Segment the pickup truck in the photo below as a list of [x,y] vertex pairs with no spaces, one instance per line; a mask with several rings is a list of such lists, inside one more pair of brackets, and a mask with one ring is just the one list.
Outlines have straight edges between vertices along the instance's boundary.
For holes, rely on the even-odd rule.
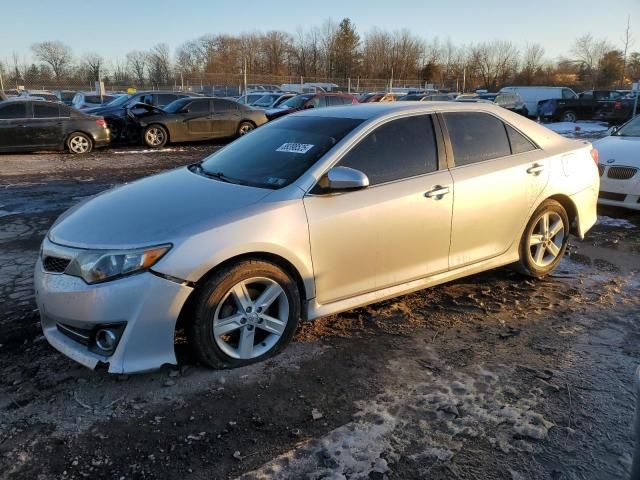
[[547,120],[557,121],[574,122],[579,119],[592,119],[596,113],[609,102],[619,100],[624,96],[619,92],[615,90],[590,90],[578,94],[578,99],[557,99],[543,100],[538,103],[538,116]]
[[605,121],[613,125],[620,125],[631,119],[634,107],[634,105],[637,105],[635,114],[640,114],[640,97],[636,103],[636,99],[632,96],[628,96],[604,103],[593,118],[596,120]]

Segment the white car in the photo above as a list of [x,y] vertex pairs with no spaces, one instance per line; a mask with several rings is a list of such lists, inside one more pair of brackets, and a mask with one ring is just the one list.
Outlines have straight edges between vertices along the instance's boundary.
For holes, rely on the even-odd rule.
[[640,210],[640,166],[640,116],[637,116],[608,136],[593,143],[599,152],[599,173],[601,177],[599,199],[599,204],[619,206],[635,210]]
[[572,100],[578,98],[577,94],[569,88],[563,87],[531,86],[508,86],[502,88],[498,93],[516,93],[520,95],[525,104],[529,116],[536,117],[538,110],[538,102],[545,100],[556,99]]

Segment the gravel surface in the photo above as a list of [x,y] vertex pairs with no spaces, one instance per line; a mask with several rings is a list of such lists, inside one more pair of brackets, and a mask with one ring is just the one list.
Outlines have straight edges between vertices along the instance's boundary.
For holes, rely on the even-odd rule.
[[42,338],[32,291],[32,270],[42,237],[58,215],[79,200],[123,182],[199,160],[220,145],[202,144],[151,152],[137,148],[98,151],[80,159],[59,153],[0,156],[0,391],[0,479],[138,479],[298,478],[409,479],[610,479],[628,476],[632,456],[633,373],[638,363],[640,331],[637,321],[640,305],[637,272],[640,267],[640,214],[603,208],[599,222],[584,242],[572,237],[569,253],[552,277],[534,282],[504,268],[302,325],[293,343],[283,354],[264,363],[230,371],[207,371],[192,360],[185,344],[177,343],[181,366],[141,375],[119,376],[90,371],[59,354]]

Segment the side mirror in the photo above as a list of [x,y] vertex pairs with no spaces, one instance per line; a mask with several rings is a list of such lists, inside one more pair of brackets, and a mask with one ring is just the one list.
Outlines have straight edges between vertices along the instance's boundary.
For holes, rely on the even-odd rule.
[[610,135],[614,135],[619,131],[620,127],[618,126],[614,126],[611,128]]
[[366,174],[358,170],[342,166],[336,166],[331,169],[322,177],[318,183],[318,185],[324,193],[344,191],[351,191],[363,189],[369,186],[369,180]]

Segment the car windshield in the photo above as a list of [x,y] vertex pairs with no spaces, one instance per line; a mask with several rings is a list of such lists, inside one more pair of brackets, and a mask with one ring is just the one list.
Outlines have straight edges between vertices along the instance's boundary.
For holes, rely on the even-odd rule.
[[286,101],[281,104],[282,106],[292,108],[299,108],[303,106],[305,102],[312,98],[314,96],[312,95],[300,95],[293,97]]
[[161,109],[165,111],[165,112],[172,113],[176,113],[184,107],[186,103],[187,103],[193,99],[189,98],[180,98],[182,99],[175,100],[164,107]]
[[636,137],[640,137],[640,115],[639,115],[622,127],[615,133],[619,136]]
[[115,97],[108,95],[103,95],[102,97],[99,95],[89,95],[85,96],[85,103],[97,104],[106,103],[107,103],[113,99]]
[[279,99],[279,95],[266,94],[251,104],[253,106],[258,106],[267,107],[271,105],[278,97]]
[[114,99],[107,104],[106,105],[115,107],[124,105],[127,101],[133,97],[133,95],[123,95],[121,96],[115,97],[115,99]]
[[202,172],[206,175],[217,177],[224,181],[263,188],[278,189],[288,185],[297,179],[338,143],[343,138],[364,120],[358,119],[342,118],[291,116],[263,126],[233,142],[223,149],[211,155],[201,163]]

